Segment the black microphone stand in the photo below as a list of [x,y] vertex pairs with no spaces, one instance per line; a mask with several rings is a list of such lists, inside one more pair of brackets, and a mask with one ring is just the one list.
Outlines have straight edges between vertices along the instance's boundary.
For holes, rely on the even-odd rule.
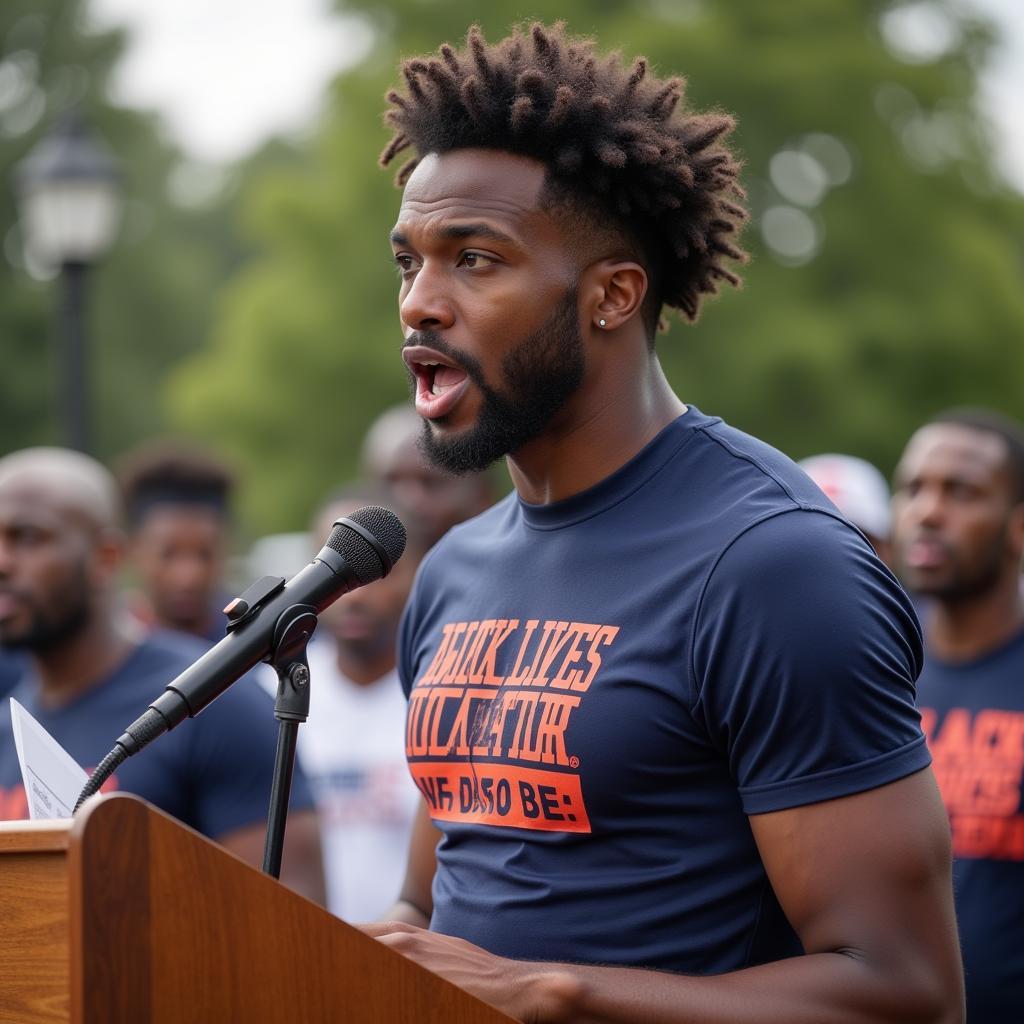
[[295,605],[283,612],[276,625],[272,653],[267,660],[274,668],[278,677],[278,687],[274,713],[279,722],[278,740],[265,839],[263,872],[279,879],[284,838],[294,766],[298,728],[308,718],[310,699],[310,674],[307,657],[307,646],[318,621],[315,610],[309,605]]

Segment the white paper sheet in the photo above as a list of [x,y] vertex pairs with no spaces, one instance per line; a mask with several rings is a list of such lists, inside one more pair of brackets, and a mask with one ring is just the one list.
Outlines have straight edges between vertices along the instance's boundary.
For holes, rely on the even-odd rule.
[[30,818],[34,820],[70,818],[78,796],[88,779],[87,774],[76,762],[14,698],[10,698],[12,726],[24,784],[27,793]]

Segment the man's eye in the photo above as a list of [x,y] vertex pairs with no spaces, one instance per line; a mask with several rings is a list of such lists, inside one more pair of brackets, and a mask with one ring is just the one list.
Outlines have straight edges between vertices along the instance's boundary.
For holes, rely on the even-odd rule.
[[484,254],[470,251],[462,253],[459,264],[471,269],[483,267],[493,262],[493,258]]
[[411,255],[403,253],[399,253],[394,255],[394,262],[397,269],[404,274],[414,270],[414,261]]
[[951,496],[958,500],[968,501],[976,497],[978,492],[975,486],[963,482],[952,482],[948,489]]

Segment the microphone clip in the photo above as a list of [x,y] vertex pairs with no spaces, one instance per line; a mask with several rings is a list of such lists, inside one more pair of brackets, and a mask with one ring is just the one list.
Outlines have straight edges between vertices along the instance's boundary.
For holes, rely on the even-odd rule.
[[285,578],[266,575],[253,582],[240,596],[233,598],[223,610],[228,619],[226,630],[229,634],[253,617],[263,603],[283,589],[285,585]]
[[276,671],[279,683],[274,715],[281,721],[305,722],[308,716],[310,697],[310,676],[306,652],[306,647],[318,623],[317,615],[314,608],[308,605],[296,604],[285,610],[277,622],[271,654],[266,660]]

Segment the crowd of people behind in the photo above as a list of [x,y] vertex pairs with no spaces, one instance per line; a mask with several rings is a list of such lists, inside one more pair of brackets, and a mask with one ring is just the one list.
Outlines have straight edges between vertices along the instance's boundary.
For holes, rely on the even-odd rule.
[[[227,466],[203,451],[175,441],[157,441],[135,448],[109,470],[86,454],[55,448],[26,449],[0,458],[0,695],[17,699],[84,768],[94,768],[119,734],[171,680],[225,635],[234,479]],[[395,673],[395,639],[399,618],[421,556],[448,528],[488,507],[496,497],[486,474],[457,479],[430,466],[417,449],[420,420],[410,408],[386,411],[369,430],[361,459],[365,480],[333,490],[311,515],[309,557],[313,557],[336,519],[370,503],[393,507],[407,526],[406,554],[387,578],[345,596],[324,613],[308,653],[312,677],[310,719],[301,731],[281,877],[286,884],[351,920],[374,919],[394,901],[405,866],[405,849],[418,794],[404,765],[404,698]],[[120,767],[105,789],[135,792],[255,866],[261,865],[277,727],[272,708],[277,677],[268,666],[260,666],[199,715]],[[27,818],[28,804],[11,730],[9,701],[0,700],[0,820]]]
[[[985,410],[958,410],[939,415],[910,437],[895,472],[893,494],[875,466],[848,455],[820,455],[799,464],[902,582],[913,598],[924,629],[926,657],[917,690],[922,723],[951,823],[958,916],[971,1010],[996,1019],[1002,1005],[1024,1006],[1024,949],[1018,941],[1024,914],[1024,599],[1020,572],[1024,543],[1024,432],[1018,424]],[[156,443],[134,450],[110,471],[86,455],[60,449],[29,449],[0,458],[0,694],[14,696],[88,770],[108,751],[116,735],[179,672],[224,634],[227,558],[232,548],[232,474],[213,457],[176,443]],[[406,555],[388,577],[342,598],[324,613],[309,654],[313,690],[309,721],[301,729],[282,881],[352,922],[379,918],[401,890],[410,830],[421,797],[406,768],[405,699],[396,671],[397,626],[421,558],[445,532],[487,508],[497,497],[487,474],[449,475],[429,463],[418,446],[422,422],[410,407],[387,410],[371,427],[362,450],[362,479],[330,491],[310,517],[311,557],[336,520],[369,503],[393,507],[408,528]],[[258,867],[261,857],[276,731],[271,698],[277,679],[262,666],[198,716],[119,769],[109,788],[135,792]],[[0,707],[0,820],[27,817],[27,807],[5,699]]]

